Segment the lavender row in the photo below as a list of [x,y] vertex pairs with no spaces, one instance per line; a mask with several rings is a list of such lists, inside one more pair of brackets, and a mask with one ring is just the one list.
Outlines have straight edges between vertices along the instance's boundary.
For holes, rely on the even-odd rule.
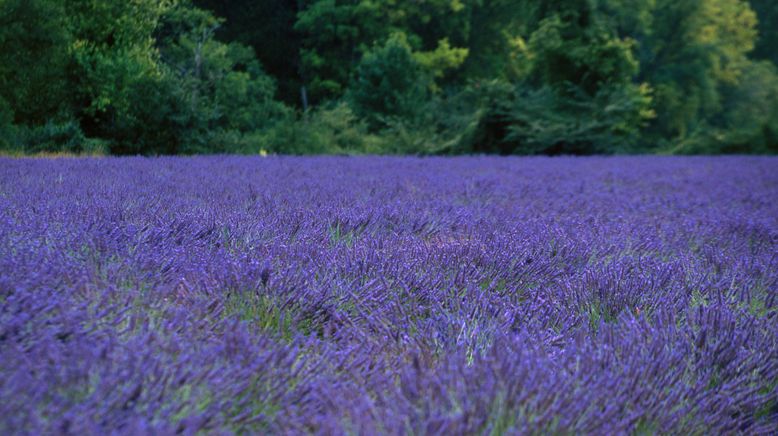
[[778,430],[778,158],[374,158],[201,157],[0,160],[0,431],[4,434],[169,434],[182,433],[373,434],[718,433],[769,434]]

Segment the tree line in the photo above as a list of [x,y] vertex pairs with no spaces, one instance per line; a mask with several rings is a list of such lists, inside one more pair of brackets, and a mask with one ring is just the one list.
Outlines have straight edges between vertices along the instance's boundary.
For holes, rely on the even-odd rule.
[[771,0],[189,0],[0,0],[0,149],[28,153],[44,151],[131,154],[256,153],[569,154],[620,153],[775,153],[778,149],[778,15],[778,4]]

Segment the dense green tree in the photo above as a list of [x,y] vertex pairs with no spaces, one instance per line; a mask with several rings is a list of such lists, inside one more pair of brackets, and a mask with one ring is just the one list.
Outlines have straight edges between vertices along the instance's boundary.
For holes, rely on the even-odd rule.
[[[262,149],[279,152],[392,152],[607,153],[651,150],[677,153],[776,152],[778,76],[775,51],[778,7],[769,0],[388,0],[137,0],[122,2],[103,0],[0,0],[0,146],[19,150],[88,152],[106,147],[113,153],[179,153],[256,151]],[[274,98],[278,97],[302,110],[295,113]]]
[[754,46],[756,35],[756,16],[744,0],[601,0],[599,6],[605,13],[601,14],[620,35],[635,41],[635,54],[640,67],[639,80],[650,83],[654,92],[657,117],[650,130],[661,137],[682,140],[698,131],[721,110],[721,92],[723,87],[737,84],[744,69],[748,64],[747,55]]
[[741,152],[745,151],[778,153],[778,67],[767,61],[753,62],[744,72],[742,78],[737,85],[727,90],[725,96],[726,109],[724,113],[723,128],[719,131],[725,133],[724,141],[719,138],[718,143],[724,142],[726,152]]
[[528,41],[517,48],[520,52],[514,63],[516,73],[513,83],[491,84],[485,93],[495,95],[487,100],[475,149],[482,151],[529,154],[540,153],[554,154],[565,153],[586,154],[635,150],[638,142],[640,130],[653,115],[650,85],[637,81],[639,66],[634,54],[634,41],[619,36],[597,16],[593,3],[558,2],[539,5],[531,19],[532,31],[527,35]]
[[[486,112],[485,128],[495,130],[485,136],[495,138],[495,132],[509,142],[496,148],[533,152],[555,150],[580,153],[636,150],[638,133],[644,136],[644,142],[687,142],[686,138],[713,130],[729,116],[725,113],[733,105],[724,101],[739,93],[724,90],[738,89],[750,66],[747,55],[755,39],[755,17],[744,0],[592,0],[547,2],[537,5],[525,21],[530,30],[519,42],[519,71],[526,73],[526,80],[519,81],[517,94],[507,94],[503,102]],[[751,102],[757,107],[764,106],[765,102],[759,100]],[[765,96],[751,93],[749,98],[760,99]]]
[[711,153],[778,153],[778,70],[770,61],[756,61],[744,68],[741,79],[735,84],[723,87],[721,94],[721,110],[707,122],[706,126],[696,134],[675,142],[670,152],[688,154]]
[[375,47],[365,54],[357,66],[354,77],[347,94],[347,99],[351,102],[357,113],[374,125],[382,124],[384,118],[412,118],[417,114],[427,97],[428,74],[414,57],[404,34],[398,33],[389,38],[385,44]]
[[193,2],[199,7],[212,11],[214,15],[224,19],[224,23],[217,30],[216,35],[219,40],[226,42],[238,42],[252,47],[267,73],[275,78],[278,84],[278,98],[289,104],[301,105],[301,89],[304,73],[300,62],[301,36],[294,28],[298,13],[305,5],[304,0],[197,0]]
[[352,69],[374,42],[386,38],[389,32],[387,21],[382,15],[380,6],[377,2],[363,1],[349,1],[321,0],[315,2],[299,13],[295,29],[304,36],[301,52],[303,67],[308,75],[307,80],[313,97],[318,100],[342,96],[350,77]]
[[[148,106],[150,97],[156,100],[157,88],[162,85],[164,71],[160,64],[152,35],[165,11],[171,7],[171,3],[154,0],[140,0],[129,2],[112,2],[85,0],[65,0],[64,5],[69,30],[74,39],[70,51],[75,68],[73,81],[81,123],[87,135],[127,141],[136,140],[144,129],[150,117],[147,111],[155,110],[157,106]],[[138,130],[122,139],[122,131]]]
[[231,132],[246,134],[265,127],[283,112],[283,107],[272,99],[276,88],[274,82],[263,70],[256,59],[251,48],[238,43],[224,43],[216,40],[213,35],[223,21],[205,10],[194,8],[185,1],[167,12],[162,18],[162,24],[157,32],[157,40],[167,79],[174,88],[174,96],[181,102],[184,109],[177,116],[186,130],[182,152],[209,151],[230,151],[226,144],[214,144],[214,140],[223,142],[226,137],[218,133]]
[[536,20],[538,2],[523,0],[475,0],[465,2],[466,8],[463,12],[465,19],[461,27],[463,35],[461,45],[468,49],[468,56],[456,77],[461,81],[486,79],[520,80],[526,75],[526,41]]
[[68,52],[71,41],[71,37],[61,20],[64,12],[61,2],[54,0],[0,0],[0,112],[6,112],[5,117],[16,123],[28,125],[45,123],[48,119],[59,117],[67,117],[70,90],[68,82]]
[[764,59],[772,61],[776,65],[778,65],[778,3],[774,0],[750,0],[751,6],[757,15],[758,23],[758,31],[759,35],[753,56],[758,59]]
[[456,45],[454,41],[462,39],[458,27],[464,6],[459,0],[438,0],[423,2],[400,0],[385,3],[368,0],[316,0],[299,13],[295,28],[303,36],[301,53],[302,65],[313,96],[318,100],[340,97],[345,91],[352,74],[365,53],[371,50],[374,45],[384,43],[392,34],[401,33],[406,35],[408,45],[422,67],[428,70],[437,81],[441,81],[446,73],[462,64],[469,53],[466,48]]
[[628,40],[624,40],[609,34],[607,30],[594,25],[589,25],[582,29],[578,29],[577,14],[564,19],[557,15],[541,20],[537,29],[532,33],[529,43],[529,54],[531,58],[531,78],[534,83],[560,88],[572,83],[592,96],[604,85],[619,84],[626,86],[631,83],[638,70],[638,64],[632,53],[632,43]]
[[188,0],[171,1],[141,0],[130,2],[98,2],[83,0],[66,0],[65,10],[74,40],[70,50],[75,68],[75,87],[81,122],[87,135],[106,139],[114,153],[165,153],[229,151],[230,145],[219,132],[234,131],[239,134],[258,129],[265,124],[277,108],[270,103],[274,90],[273,82],[262,70],[250,49],[236,43],[226,44],[214,40],[214,32],[222,22],[209,12],[195,8]]

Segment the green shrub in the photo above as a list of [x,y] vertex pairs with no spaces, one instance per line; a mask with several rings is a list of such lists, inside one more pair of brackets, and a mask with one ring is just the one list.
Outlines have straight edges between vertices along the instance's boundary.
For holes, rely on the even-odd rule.
[[569,83],[563,87],[544,86],[537,88],[527,83],[513,84],[503,81],[476,82],[460,97],[472,107],[467,124],[459,122],[461,127],[468,126],[459,147],[459,152],[475,152],[509,154],[580,154],[637,152],[641,150],[641,130],[652,117],[650,89],[646,86],[631,85],[603,86],[592,97],[583,89]]
[[625,86],[603,87],[592,97],[571,84],[567,91],[563,93],[548,87],[537,89],[519,88],[517,97],[507,116],[509,127],[505,140],[513,146],[513,154],[570,154],[621,153],[635,151],[639,145],[641,129],[648,120],[652,118],[650,88],[641,86]]
[[56,153],[60,152],[80,154],[104,154],[107,150],[106,143],[98,139],[86,137],[78,124],[72,120],[60,122],[50,121],[40,126],[26,127],[17,126],[16,131],[16,148],[30,154],[46,152]]
[[750,62],[737,83],[725,87],[722,91],[723,102],[721,113],[710,122],[700,123],[685,136],[677,138],[660,149],[665,153],[676,154],[714,154],[737,153],[743,154],[778,153],[778,69],[768,61]]
[[424,155],[439,154],[454,154],[471,152],[473,139],[478,125],[479,113],[464,97],[457,93],[447,98],[436,98],[419,105],[417,114],[412,118],[394,117],[381,119],[385,126],[379,133],[381,140],[383,153]]
[[366,123],[357,117],[352,109],[345,103],[339,103],[332,106],[325,105],[298,117],[291,116],[277,123],[266,132],[258,145],[262,148],[271,152],[289,154],[347,154],[380,153],[381,149],[380,139],[374,135],[369,133]]

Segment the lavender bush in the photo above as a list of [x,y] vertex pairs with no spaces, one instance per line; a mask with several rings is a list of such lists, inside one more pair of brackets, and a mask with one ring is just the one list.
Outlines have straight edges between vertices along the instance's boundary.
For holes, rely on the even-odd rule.
[[778,159],[772,158],[304,158],[204,157],[0,160],[0,434],[346,433],[361,434],[648,434],[775,433],[778,424]]

